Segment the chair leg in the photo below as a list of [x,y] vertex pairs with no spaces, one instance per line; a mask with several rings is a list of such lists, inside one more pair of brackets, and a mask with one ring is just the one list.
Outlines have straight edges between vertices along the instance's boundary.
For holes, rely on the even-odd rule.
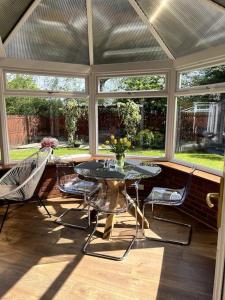
[[131,241],[125,251],[123,255],[118,257],[116,256],[107,255],[95,252],[89,252],[87,249],[88,247],[91,243],[92,238],[94,235],[97,229],[98,225],[98,215],[97,213],[96,219],[96,223],[94,228],[92,232],[89,236],[86,242],[83,247],[82,251],[87,255],[102,258],[116,261],[120,261],[124,259],[128,254],[134,243],[136,239],[137,233],[137,222],[136,225],[136,233],[133,237]]
[[86,226],[77,225],[69,223],[67,223],[63,221],[63,217],[71,211],[84,211],[84,209],[82,208],[74,208],[68,209],[59,216],[55,221],[55,223],[62,225],[66,227],[70,227],[72,228],[85,230],[89,228],[90,226],[90,206],[88,206],[88,225]]
[[44,207],[45,210],[50,218],[51,218],[51,215],[43,202],[39,196],[36,197],[38,202],[40,206]]
[[[155,219],[159,221],[165,222],[178,225],[184,227],[188,228],[188,238],[186,241],[182,241],[169,239],[162,239],[156,238],[144,237],[146,238],[150,240],[155,241],[166,243],[169,243],[179,245],[186,245],[184,246],[190,245],[192,236],[192,226],[189,224],[184,223],[171,220],[159,217],[154,215],[154,204],[152,204],[152,215],[153,219]],[[143,208],[143,215],[144,217],[145,206],[150,203],[144,203]],[[144,228],[142,223],[142,230],[143,236],[145,236],[144,233]]]
[[7,217],[9,208],[10,207],[10,203],[9,205],[8,203],[4,214],[3,217],[0,227],[0,234],[3,228],[3,226]]

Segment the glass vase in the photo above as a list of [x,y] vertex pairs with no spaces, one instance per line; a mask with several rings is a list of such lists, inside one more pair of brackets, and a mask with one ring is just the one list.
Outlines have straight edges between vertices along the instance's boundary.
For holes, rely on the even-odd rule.
[[116,163],[117,167],[123,169],[125,161],[125,155],[123,154],[116,154]]

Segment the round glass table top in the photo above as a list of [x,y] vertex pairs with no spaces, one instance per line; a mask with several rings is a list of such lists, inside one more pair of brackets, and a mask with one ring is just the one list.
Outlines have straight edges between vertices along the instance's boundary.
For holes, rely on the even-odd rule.
[[144,162],[135,160],[125,160],[125,164],[123,169],[119,168],[111,163],[110,161],[107,161],[107,168],[104,161],[91,161],[78,164],[74,169],[77,174],[87,178],[91,178],[101,180],[138,180],[144,178],[148,178],[153,177],[157,175],[161,172],[161,167],[155,164],[144,165]]

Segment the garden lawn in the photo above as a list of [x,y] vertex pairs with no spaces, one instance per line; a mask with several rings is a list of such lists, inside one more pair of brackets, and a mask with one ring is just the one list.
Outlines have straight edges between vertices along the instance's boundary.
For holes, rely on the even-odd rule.
[[[27,149],[18,149],[10,150],[10,159],[13,160],[22,160],[31,155],[35,152],[38,151],[38,148],[31,148]],[[78,154],[84,154],[89,153],[89,149],[71,148],[56,148],[58,149],[54,149],[54,156],[75,155]]]
[[[198,164],[209,168],[216,169],[222,171],[224,162],[224,156],[216,154],[204,153],[176,153],[174,158],[195,164]],[[24,159],[38,150],[37,148],[31,148],[27,149],[18,149],[10,150],[10,159],[13,161],[18,160],[22,160]],[[74,155],[79,154],[88,154],[90,149],[74,148],[58,148],[54,150],[54,156]],[[129,155],[152,156],[157,157],[164,156],[164,151],[160,150],[134,150],[127,153]],[[99,154],[111,154],[110,150],[103,149],[105,150],[99,150]]]
[[215,170],[223,171],[224,160],[224,156],[223,155],[207,153],[176,153],[175,156],[175,158],[181,160],[192,163],[193,164],[198,164],[208,168],[217,169]]

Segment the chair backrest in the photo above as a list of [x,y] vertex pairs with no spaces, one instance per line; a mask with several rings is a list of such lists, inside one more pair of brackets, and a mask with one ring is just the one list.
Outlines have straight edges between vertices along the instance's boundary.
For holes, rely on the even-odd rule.
[[36,152],[24,160],[20,162],[6,173],[0,180],[0,199],[5,199],[10,200],[21,201],[30,199],[33,195],[41,177],[43,173],[47,162],[52,152],[52,148],[45,148]]
[[192,181],[194,171],[197,169],[195,168],[194,167],[188,175],[188,177],[185,185],[184,188],[180,189],[181,193],[184,193],[182,194],[181,205],[184,202],[188,195],[189,194]]
[[57,182],[58,188],[64,192],[64,189],[66,184],[75,180],[76,180],[77,176],[75,173],[74,168],[74,164],[72,163],[58,163],[60,164],[56,164],[57,180]]

